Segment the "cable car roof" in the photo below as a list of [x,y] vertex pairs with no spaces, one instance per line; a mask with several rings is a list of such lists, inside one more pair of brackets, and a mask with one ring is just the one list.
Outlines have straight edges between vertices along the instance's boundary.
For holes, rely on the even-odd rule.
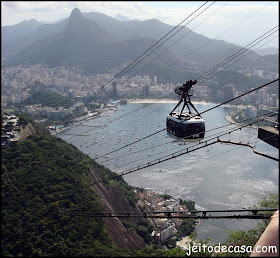
[[202,122],[204,122],[204,119],[200,116],[196,114],[182,113],[180,116],[179,112],[174,112],[170,114],[169,114],[167,118],[173,120],[177,122],[187,121],[191,123]]

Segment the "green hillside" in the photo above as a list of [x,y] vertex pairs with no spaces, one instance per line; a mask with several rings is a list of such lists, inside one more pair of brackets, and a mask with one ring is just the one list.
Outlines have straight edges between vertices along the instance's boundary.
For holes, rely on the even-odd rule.
[[41,92],[37,92],[39,93],[36,93],[31,97],[17,105],[21,107],[24,106],[29,105],[40,104],[44,107],[45,106],[57,108],[61,106],[65,108],[68,108],[74,104],[74,101],[70,99],[69,98],[56,93]]
[[5,150],[2,154],[2,196],[1,211],[2,217],[1,224],[2,237],[1,246],[2,256],[69,256],[102,255],[112,249],[112,243],[109,239],[102,220],[88,217],[70,217],[63,213],[67,211],[104,211],[95,193],[88,185],[89,181],[88,172],[91,161],[74,147],[59,139],[51,136],[31,136],[29,139]]
[[[8,256],[116,256],[126,253],[133,253],[115,247],[105,227],[104,219],[82,216],[68,216],[66,212],[100,212],[105,211],[98,196],[91,186],[92,180],[89,175],[89,169],[94,167],[102,178],[109,177],[112,172],[97,164],[86,155],[81,152],[75,147],[56,137],[43,135],[33,135],[26,140],[13,145],[2,151],[1,198],[1,237],[1,256]],[[130,188],[121,178],[109,184],[123,185],[127,196],[131,203],[134,202]]]

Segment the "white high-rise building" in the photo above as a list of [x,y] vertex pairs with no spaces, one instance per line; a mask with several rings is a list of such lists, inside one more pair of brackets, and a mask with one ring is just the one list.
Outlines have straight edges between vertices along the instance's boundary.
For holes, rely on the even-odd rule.
[[266,89],[262,89],[258,91],[258,103],[261,104],[266,104],[267,95],[267,91]]

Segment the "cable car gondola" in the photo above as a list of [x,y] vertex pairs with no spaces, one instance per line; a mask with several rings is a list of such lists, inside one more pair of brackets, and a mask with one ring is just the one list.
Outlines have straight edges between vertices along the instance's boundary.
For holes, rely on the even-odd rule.
[[[169,114],[167,117],[166,124],[167,133],[171,136],[178,138],[182,140],[198,140],[204,138],[205,130],[205,123],[203,119],[190,100],[190,96],[189,91],[192,85],[196,84],[196,81],[188,80],[183,86],[175,88],[175,92],[181,96],[179,103],[175,107]],[[184,103],[181,112],[173,112],[183,101]],[[197,113],[192,113],[188,105],[189,103],[196,112]],[[188,108],[189,112],[183,112],[186,105]]]

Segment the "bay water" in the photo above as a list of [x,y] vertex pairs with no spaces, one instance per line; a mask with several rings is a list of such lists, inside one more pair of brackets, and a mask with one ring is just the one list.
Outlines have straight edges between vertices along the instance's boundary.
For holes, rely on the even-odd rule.
[[[214,210],[245,209],[257,204],[259,200],[268,195],[278,193],[279,171],[279,166],[278,162],[256,154],[249,147],[217,143],[186,154],[122,176],[129,185],[144,188],[149,188],[161,194],[169,194],[176,198],[195,201],[197,210]],[[165,157],[170,154],[177,154],[189,148],[199,147],[198,142],[182,143],[167,135],[165,128],[167,116],[177,103],[159,103],[155,102],[149,103],[129,103],[123,106],[119,106],[117,110],[87,121],[55,135],[72,144],[104,166],[117,173],[122,173],[134,168]],[[257,129],[249,127],[229,133],[228,132],[239,127],[230,123],[224,118],[232,112],[234,108],[222,106],[206,112],[202,116],[205,121],[206,132],[204,139],[215,139],[218,135],[220,139],[253,144],[258,151],[274,157],[279,157],[279,150],[262,141],[257,138]],[[229,230],[247,230],[256,226],[258,220],[238,219],[207,219],[199,221],[197,240],[205,240],[209,238],[211,244],[223,243],[228,234]],[[197,111],[202,112],[215,106],[214,104],[196,103]]]

